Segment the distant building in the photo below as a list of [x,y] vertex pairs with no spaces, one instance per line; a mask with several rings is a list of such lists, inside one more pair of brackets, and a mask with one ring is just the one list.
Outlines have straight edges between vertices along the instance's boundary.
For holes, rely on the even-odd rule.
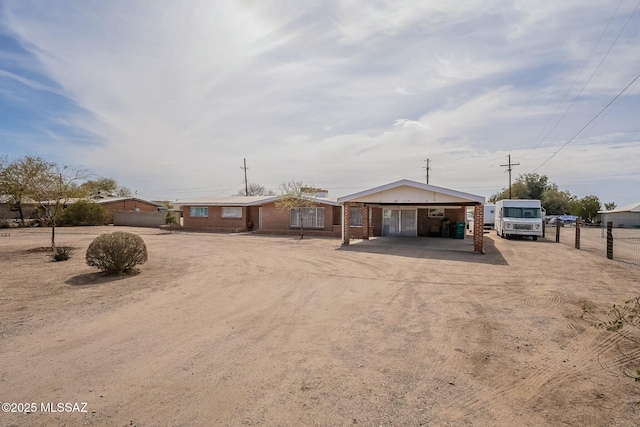
[[637,203],[607,211],[598,211],[598,214],[602,223],[613,222],[613,227],[622,228],[640,228],[640,203]]

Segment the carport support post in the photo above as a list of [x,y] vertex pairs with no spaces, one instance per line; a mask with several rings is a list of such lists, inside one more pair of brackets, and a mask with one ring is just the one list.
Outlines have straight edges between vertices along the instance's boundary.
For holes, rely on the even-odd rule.
[[560,219],[556,219],[556,233],[555,242],[560,242]]
[[613,259],[613,233],[612,235],[613,222],[609,221],[608,223],[607,221],[607,258],[609,259]]
[[349,245],[350,243],[350,207],[348,202],[343,205],[343,245]]
[[363,203],[362,208],[362,218],[361,216],[362,224],[362,239],[364,240],[368,240],[369,238],[369,208],[365,205]]
[[580,229],[581,219],[577,217],[576,222],[575,242],[575,247],[576,249],[580,249]]
[[473,238],[474,248],[474,252],[484,253],[483,241],[484,241],[484,204],[479,204],[474,206],[474,231]]

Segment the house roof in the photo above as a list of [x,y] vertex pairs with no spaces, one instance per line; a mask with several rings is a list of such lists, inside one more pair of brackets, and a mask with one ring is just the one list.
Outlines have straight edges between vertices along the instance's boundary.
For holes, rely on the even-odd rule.
[[404,179],[401,180],[338,198],[338,203],[355,202],[413,204],[463,203],[485,203],[485,197],[462,192]]
[[165,205],[164,204],[151,201],[135,197],[108,197],[110,198],[90,199],[95,203],[100,204],[104,204],[129,200],[133,200],[135,201],[142,202],[154,205],[161,207]]
[[[226,206],[233,207],[256,206],[262,205],[274,202],[281,198],[281,196],[233,196],[231,197],[219,197],[198,199],[186,200],[178,200],[172,203],[173,205],[182,206]],[[335,206],[339,205],[336,199],[318,197],[314,200],[319,203]]]
[[640,213],[640,203],[635,203],[633,204],[611,210],[606,210],[598,211],[599,214],[608,213],[616,213],[631,212],[635,212]]

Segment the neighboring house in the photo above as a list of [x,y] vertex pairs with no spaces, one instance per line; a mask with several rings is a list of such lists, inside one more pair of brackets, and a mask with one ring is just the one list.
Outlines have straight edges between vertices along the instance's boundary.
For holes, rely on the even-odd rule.
[[157,212],[164,209],[164,205],[135,197],[113,197],[111,198],[104,198],[93,200],[93,202],[102,205],[107,213],[107,223],[113,223],[113,216],[114,212]]
[[[183,229],[195,231],[226,232],[241,232],[250,230],[257,233],[272,234],[297,234],[300,228],[299,217],[297,210],[283,210],[275,205],[280,196],[237,196],[235,197],[221,197],[204,199],[176,201],[174,205],[182,206],[183,212]],[[303,208],[303,227],[306,234],[338,237],[340,233],[340,208],[337,201],[324,197],[316,197],[316,207],[310,208]]]
[[613,227],[622,228],[636,228],[640,227],[640,203],[637,203],[607,211],[598,211],[599,218],[604,226],[608,222],[613,222]]

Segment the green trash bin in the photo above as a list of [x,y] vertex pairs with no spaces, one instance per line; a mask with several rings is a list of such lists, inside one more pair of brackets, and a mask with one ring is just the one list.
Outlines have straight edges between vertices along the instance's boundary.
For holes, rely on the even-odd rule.
[[464,239],[465,229],[465,223],[463,222],[456,222],[454,226],[454,239]]

